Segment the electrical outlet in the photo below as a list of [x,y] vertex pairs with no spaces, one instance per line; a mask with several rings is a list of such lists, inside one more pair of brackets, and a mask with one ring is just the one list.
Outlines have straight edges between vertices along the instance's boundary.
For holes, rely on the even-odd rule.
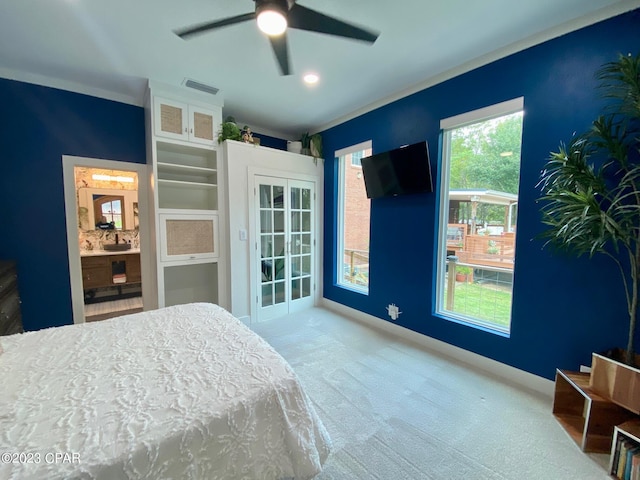
[[399,316],[399,315],[403,312],[399,311],[399,307],[394,304],[391,304],[386,307],[388,314],[391,318],[393,320],[397,320]]

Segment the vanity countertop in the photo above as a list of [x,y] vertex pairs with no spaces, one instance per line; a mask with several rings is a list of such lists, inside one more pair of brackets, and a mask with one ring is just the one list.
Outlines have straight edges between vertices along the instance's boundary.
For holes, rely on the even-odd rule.
[[106,251],[101,249],[87,250],[82,249],[80,252],[81,257],[92,256],[106,256],[111,255],[134,254],[140,254],[140,248],[132,248],[128,250],[118,251]]

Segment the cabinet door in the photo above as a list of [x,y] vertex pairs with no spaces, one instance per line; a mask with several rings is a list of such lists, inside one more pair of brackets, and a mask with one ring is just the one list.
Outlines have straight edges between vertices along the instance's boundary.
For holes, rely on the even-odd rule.
[[136,283],[141,282],[141,273],[140,254],[127,254],[126,257],[126,265],[127,283]]
[[216,122],[216,116],[214,111],[193,106],[189,106],[189,141],[191,142],[212,145],[214,144],[215,136],[215,132],[217,127]]
[[159,217],[161,225],[160,252],[161,261],[187,261],[218,258],[219,248],[218,218],[217,214],[167,214],[161,213]]
[[188,123],[189,113],[187,104],[166,99],[159,97],[154,97],[154,127],[156,135],[174,139],[189,140],[189,128]]
[[82,267],[83,287],[84,289],[110,286],[112,283],[112,276],[109,267],[104,266],[102,267]]

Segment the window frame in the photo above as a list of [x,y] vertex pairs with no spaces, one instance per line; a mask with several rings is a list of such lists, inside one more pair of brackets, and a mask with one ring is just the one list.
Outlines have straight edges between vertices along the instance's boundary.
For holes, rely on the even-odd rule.
[[334,265],[335,273],[335,286],[358,293],[365,295],[369,295],[370,279],[366,287],[344,282],[342,269],[343,269],[344,241],[345,231],[344,227],[345,193],[345,176],[347,168],[358,168],[350,162],[348,166],[346,160],[341,160],[347,155],[357,152],[372,149],[372,139],[350,146],[335,151],[334,156],[337,166],[337,173],[336,224],[336,261]]
[[[509,328],[503,328],[469,316],[458,314],[445,310],[445,299],[444,290],[446,279],[446,257],[447,251],[446,247],[449,216],[449,194],[451,147],[451,131],[459,128],[519,112],[524,115],[524,97],[518,97],[513,99],[443,119],[440,122],[441,150],[440,183],[438,191],[439,207],[437,217],[437,249],[435,253],[436,275],[434,286],[434,315],[444,319],[503,336],[509,337],[511,332],[513,305],[513,294],[512,298]],[[514,267],[517,254],[517,248],[514,254]]]

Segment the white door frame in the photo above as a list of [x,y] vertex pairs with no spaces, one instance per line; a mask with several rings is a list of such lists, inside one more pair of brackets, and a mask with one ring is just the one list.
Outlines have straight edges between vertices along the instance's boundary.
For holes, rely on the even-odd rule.
[[259,237],[256,227],[257,223],[257,214],[255,205],[254,186],[256,182],[256,176],[271,177],[289,180],[300,180],[312,183],[316,195],[313,201],[314,215],[314,247],[312,275],[313,284],[312,289],[313,305],[318,306],[321,293],[322,277],[321,273],[322,257],[322,217],[321,213],[322,205],[321,179],[317,176],[250,166],[247,170],[248,199],[249,219],[249,238],[252,244],[249,249],[249,289],[250,294],[249,309],[250,320],[260,322],[260,306],[255,302],[258,295],[259,282],[257,282],[258,277],[258,260],[256,243]]
[[73,319],[74,323],[85,323],[83,286],[79,243],[78,236],[77,204],[75,180],[75,167],[84,167],[136,172],[138,176],[138,196],[140,239],[140,250],[143,304],[143,309],[150,309],[155,308],[155,280],[152,274],[152,265],[151,260],[153,256],[149,218],[148,183],[150,176],[149,166],[145,164],[92,158],[63,155],[62,159],[66,224]]

